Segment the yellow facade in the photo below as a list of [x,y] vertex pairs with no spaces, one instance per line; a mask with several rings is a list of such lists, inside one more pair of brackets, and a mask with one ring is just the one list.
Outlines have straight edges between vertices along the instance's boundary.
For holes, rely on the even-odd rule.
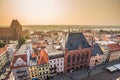
[[29,67],[30,76],[31,80],[33,78],[46,79],[48,75],[49,77],[50,75],[49,65],[47,64],[42,64],[40,65],[34,65]]

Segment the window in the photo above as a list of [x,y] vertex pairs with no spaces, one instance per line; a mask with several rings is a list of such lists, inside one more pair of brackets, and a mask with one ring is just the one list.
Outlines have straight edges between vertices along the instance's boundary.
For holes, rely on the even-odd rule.
[[73,55],[72,58],[72,62],[75,62],[75,55]]
[[81,57],[82,60],[84,60],[84,52]]
[[52,67],[52,65],[49,66]]
[[72,56],[68,55],[67,62],[70,63],[71,61],[71,57]]
[[59,66],[59,64],[56,65]]
[[87,59],[89,55],[88,51],[85,58]]
[[60,61],[58,60],[57,60],[58,62]]
[[77,61],[80,61],[80,54],[78,54],[77,57]]
[[55,59],[54,62],[56,62]]
[[52,63],[52,61],[49,62]]
[[62,63],[61,64],[62,66]]

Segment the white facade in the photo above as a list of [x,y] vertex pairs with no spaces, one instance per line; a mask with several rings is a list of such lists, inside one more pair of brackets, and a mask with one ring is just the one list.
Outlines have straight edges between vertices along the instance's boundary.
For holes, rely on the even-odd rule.
[[112,52],[110,56],[109,61],[111,61],[118,60],[120,57],[120,51],[114,51],[116,52]]
[[15,44],[8,44],[7,52],[9,61],[11,61],[14,55],[15,50],[14,45]]
[[59,58],[51,59],[50,58],[49,63],[50,68],[54,68],[56,65],[56,69],[57,73],[61,73],[62,72],[63,74],[64,70],[64,57]]

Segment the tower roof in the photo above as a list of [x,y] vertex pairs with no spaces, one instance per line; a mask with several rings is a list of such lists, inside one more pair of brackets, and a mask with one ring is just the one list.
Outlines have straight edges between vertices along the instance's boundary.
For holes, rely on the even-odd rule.
[[84,33],[79,33],[81,32],[77,33],[69,33],[69,35],[68,35],[66,44],[65,48],[69,50],[75,50],[79,48],[80,45],[82,48],[89,48],[90,46],[87,41],[83,34]]
[[48,55],[44,49],[41,49],[39,56],[38,64],[43,64],[48,63]]
[[19,20],[12,20],[10,27],[15,26],[21,26],[21,24],[17,21]]
[[94,44],[92,51],[91,55],[92,53],[92,56],[96,56],[97,54],[102,55],[103,53],[103,52],[98,44],[96,44],[98,43]]

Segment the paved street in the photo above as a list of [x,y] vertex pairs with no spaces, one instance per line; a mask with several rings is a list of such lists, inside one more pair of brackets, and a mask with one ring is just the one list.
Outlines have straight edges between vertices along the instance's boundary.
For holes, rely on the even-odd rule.
[[116,78],[120,77],[120,71],[118,71],[111,73],[106,70],[107,71],[104,71],[100,73],[94,75],[86,78],[82,80],[116,80]]
[[[97,75],[94,80],[98,80],[97,77],[101,77],[104,73],[105,76],[105,74],[110,76],[112,77],[112,74],[111,75],[108,71],[107,72],[105,68],[109,66],[111,66],[115,64],[120,63],[120,60],[119,60],[112,62],[100,65],[93,68],[90,73],[90,75],[88,78],[88,73],[87,69],[86,69],[75,71],[71,73],[64,74],[55,76],[55,78],[50,80],[84,80],[82,79],[87,80],[91,79],[91,77],[95,77],[93,76]],[[117,75],[115,77],[118,75],[115,74],[119,73],[120,75],[119,71],[114,74],[115,75]],[[106,80],[104,79],[98,79],[101,80]],[[119,74],[118,77],[119,76],[120,76]],[[109,74],[107,74],[107,73],[108,73]],[[113,77],[114,78],[114,75]],[[108,78],[108,80],[109,80],[109,79]],[[113,80],[113,79],[112,79],[112,80]]]

